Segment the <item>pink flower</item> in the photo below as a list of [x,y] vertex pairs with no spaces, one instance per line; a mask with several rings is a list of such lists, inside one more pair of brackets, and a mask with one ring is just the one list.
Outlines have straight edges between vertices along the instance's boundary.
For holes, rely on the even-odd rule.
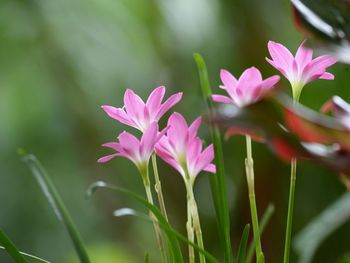
[[142,136],[141,141],[131,134],[125,131],[121,133],[118,137],[119,142],[109,142],[102,145],[103,146],[115,150],[117,153],[105,156],[97,160],[99,163],[103,163],[107,162],[116,157],[125,157],[132,161],[138,168],[142,173],[147,168],[150,157],[155,149],[155,145],[165,133],[166,129],[165,128],[162,132],[158,132],[158,125],[155,121],[149,125],[149,126],[145,132]]
[[166,90],[164,86],[160,86],[152,91],[146,102],[146,103],[136,94],[130,89],[127,89],[124,95],[124,107],[118,108],[111,106],[104,105],[102,108],[110,117],[122,123],[133,127],[143,132],[148,128],[150,124],[154,122],[158,122],[161,117],[172,107],[180,101],[182,97],[182,93],[177,93],[171,96],[162,104],[162,101],[164,97]]
[[175,112],[170,117],[168,121],[168,128],[166,136],[162,137],[156,146],[156,152],[163,160],[178,170],[185,179],[189,179],[193,182],[197,175],[203,170],[213,173],[215,173],[215,165],[211,164],[214,158],[213,144],[210,145],[202,152],[202,142],[197,135],[197,132],[201,123],[201,117],[197,118],[188,128],[188,126],[184,118],[181,114]]
[[268,49],[272,59],[266,58],[269,63],[278,70],[288,79],[292,86],[294,98],[298,98],[300,94],[302,88],[308,83],[314,80],[319,79],[334,80],[334,75],[330,73],[326,72],[326,68],[336,63],[336,59],[331,56],[327,55],[323,55],[316,58],[312,60],[313,51],[310,49],[304,47],[303,42],[299,47],[294,58],[291,53],[286,47],[281,44],[272,41],[268,41]]
[[240,107],[242,107],[253,103],[257,101],[280,80],[279,76],[273,76],[263,80],[260,71],[254,67],[250,68],[246,69],[238,80],[229,72],[223,69],[221,70],[220,75],[223,85],[219,87],[223,89],[229,94],[229,97],[220,95],[212,95],[212,99],[217,102],[228,103],[232,103]]

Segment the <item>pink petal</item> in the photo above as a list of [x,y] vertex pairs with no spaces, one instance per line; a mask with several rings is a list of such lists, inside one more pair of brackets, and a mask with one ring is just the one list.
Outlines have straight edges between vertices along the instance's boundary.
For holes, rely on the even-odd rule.
[[191,139],[197,136],[197,133],[200,126],[202,122],[202,117],[197,117],[193,122],[188,129],[189,137],[189,139]]
[[334,80],[334,75],[328,72],[326,72],[322,74],[319,78],[321,79],[330,80]]
[[272,41],[268,41],[268,49],[272,59],[275,65],[276,66],[284,70],[285,73],[292,72],[292,65],[294,58],[293,56],[287,48],[281,44]]
[[298,68],[300,71],[300,72],[304,69],[306,65],[312,61],[312,58],[313,52],[311,49],[307,48],[304,47],[304,42],[302,42],[298,49],[296,53],[295,60],[298,66]]
[[305,68],[303,72],[303,79],[307,82],[317,79],[325,73],[327,67],[328,67],[336,63],[337,61],[334,57],[326,55],[325,55],[318,57],[311,61]]
[[[262,81],[262,77],[260,72],[257,68],[253,67],[250,67],[244,71],[238,81],[238,83],[236,87],[236,95],[241,98],[245,96],[247,92],[251,92],[257,87],[260,85]],[[238,93],[240,89],[241,93]]]
[[210,163],[210,164],[207,165],[203,170],[208,172],[211,173],[216,173],[216,166],[215,165]]
[[127,89],[124,95],[124,103],[127,114],[129,115],[129,119],[134,121],[134,122],[138,124],[143,121],[142,119],[142,115],[144,112],[145,104],[141,98],[130,89]]
[[127,132],[123,131],[118,137],[120,144],[123,148],[124,152],[133,158],[135,157],[139,157],[139,154],[140,144],[137,138],[131,134]]
[[184,172],[180,164],[166,151],[161,147],[156,146],[156,152],[159,157],[167,163],[174,168],[183,176],[185,176]]
[[141,139],[140,146],[140,153],[142,158],[147,160],[152,153],[154,149],[154,147],[157,141],[156,142],[158,131],[158,124],[155,122],[153,122],[148,128],[143,135]]
[[179,92],[169,97],[160,107],[158,112],[155,117],[155,121],[156,119],[158,121],[166,112],[180,101],[182,97],[183,93],[181,92]]
[[155,116],[159,109],[161,105],[161,103],[164,97],[165,93],[166,90],[164,86],[160,86],[152,91],[152,92],[148,98],[146,104],[147,107],[151,116],[155,117]]
[[188,127],[186,122],[184,118],[181,114],[175,112],[169,117],[168,124],[170,127],[167,133],[167,135],[169,139],[169,141],[176,150],[177,152],[178,153],[182,151],[186,140],[187,139],[187,135]]
[[104,144],[101,146],[113,149],[116,151],[121,152],[123,152],[123,148],[122,147],[119,143],[115,142],[109,142]]
[[284,69],[279,66],[277,66],[277,64],[272,60],[268,58],[265,58],[267,62],[279,71],[287,78],[288,78],[288,74],[287,73]]
[[131,121],[130,120],[128,116],[123,109],[114,107],[112,106],[104,105],[100,107],[106,112],[108,116],[122,123],[130,126],[134,126],[133,122]]
[[280,77],[276,75],[275,75],[273,76],[272,76],[266,79],[262,82],[261,86],[264,91],[269,89],[273,87],[278,81],[279,83]]
[[198,137],[193,139],[192,139],[187,149],[187,158],[188,166],[194,166],[196,160],[201,153],[202,149],[202,142]]
[[230,98],[226,96],[221,95],[217,95],[216,94],[212,95],[212,97],[213,101],[223,103],[233,103],[233,100]]
[[221,69],[220,73],[220,77],[222,82],[227,89],[233,90],[237,84],[238,81],[237,80],[230,72],[224,69]]
[[196,162],[195,167],[196,172],[198,173],[205,168],[209,164],[213,161],[214,157],[214,152],[213,145],[211,144],[201,153]]
[[105,163],[116,157],[121,156],[123,155],[121,154],[117,153],[115,154],[109,155],[102,157],[97,160],[98,163]]

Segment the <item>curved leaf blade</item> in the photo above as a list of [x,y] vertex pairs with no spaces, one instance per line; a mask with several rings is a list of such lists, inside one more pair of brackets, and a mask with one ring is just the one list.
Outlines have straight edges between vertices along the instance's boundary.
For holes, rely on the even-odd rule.
[[247,224],[244,229],[242,233],[242,235],[238,251],[237,261],[235,262],[240,263],[244,263],[244,260],[246,255],[246,251],[247,245],[250,229],[250,224]]
[[94,192],[99,188],[103,188],[111,190],[115,192],[119,192],[125,194],[129,196],[144,206],[151,211],[158,220],[159,225],[165,233],[168,239],[174,257],[173,260],[174,263],[183,262],[182,254],[179,245],[177,238],[190,245],[194,247],[194,249],[205,256],[211,262],[215,263],[219,263],[219,261],[209,253],[201,248],[196,244],[191,242],[185,237],[172,228],[160,211],[157,207],[151,204],[144,198],[126,189],[112,185],[106,183],[102,181],[99,181],[94,183],[88,188],[87,193],[87,197],[91,197]]
[[54,211],[56,216],[63,224],[67,231],[72,242],[76,252],[79,258],[81,263],[90,263],[89,257],[80,234],[71,217],[55,186],[41,164],[35,156],[31,154],[22,154],[22,159],[31,171],[38,183],[41,189],[49,203]]
[[19,251],[13,243],[1,229],[0,230],[0,244],[4,247],[11,258],[17,263],[27,263],[26,259],[24,257]]

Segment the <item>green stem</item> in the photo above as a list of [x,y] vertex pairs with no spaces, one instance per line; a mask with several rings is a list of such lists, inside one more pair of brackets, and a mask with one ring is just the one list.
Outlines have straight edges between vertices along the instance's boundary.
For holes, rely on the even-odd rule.
[[[160,227],[156,218],[153,214],[152,212],[149,212],[150,217],[153,223],[156,235],[157,242],[161,253],[162,258],[162,262],[168,262],[167,259],[164,242],[160,228]],[[148,169],[147,167],[146,171],[141,173],[143,178],[143,181],[146,193],[147,199],[150,204],[154,205],[152,194],[151,190],[149,176]]]
[[292,159],[291,163],[291,167],[290,188],[289,194],[288,213],[287,217],[286,234],[285,239],[284,256],[283,263],[289,263],[290,251],[291,242],[292,228],[293,213],[294,205],[295,188],[296,182],[296,175],[297,161],[296,159]]
[[155,190],[157,194],[158,198],[159,206],[160,204],[160,209],[163,215],[168,222],[167,212],[166,211],[163,195],[162,193],[162,189],[161,182],[159,176],[157,164],[157,158],[155,153],[153,153],[152,156],[152,162],[154,174],[155,180]]
[[255,197],[254,182],[254,170],[252,154],[252,149],[251,138],[250,136],[246,136],[246,141],[247,157],[245,161],[246,173],[248,188],[249,199],[251,214],[253,230],[254,239],[256,254],[256,261],[260,263],[260,262],[264,262],[264,255],[262,251],[262,249],[260,237],[259,225],[257,209]]
[[[189,188],[190,194],[190,207],[192,215],[193,224],[196,235],[197,241],[199,247],[204,250],[204,245],[203,240],[202,233],[199,216],[198,209],[194,196],[193,191],[193,189],[192,184]],[[200,262],[203,263],[207,262],[205,256],[201,253],[199,253]]]
[[[193,244],[194,242],[194,232],[192,215],[190,203],[191,202],[191,198],[190,195],[187,190],[187,221],[186,226],[188,238]],[[195,258],[194,249],[191,245],[188,246],[189,254],[189,261],[190,263],[194,263],[195,262]],[[185,188],[187,189],[187,187]]]

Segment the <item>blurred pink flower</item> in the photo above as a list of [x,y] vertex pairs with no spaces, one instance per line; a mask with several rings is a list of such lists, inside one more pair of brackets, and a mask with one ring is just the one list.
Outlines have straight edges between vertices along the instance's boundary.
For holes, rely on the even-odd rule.
[[146,103],[136,94],[130,89],[127,89],[124,95],[124,105],[122,108],[118,108],[111,106],[105,105],[101,108],[112,118],[122,123],[133,127],[143,132],[148,128],[150,124],[154,122],[158,122],[161,117],[172,107],[180,101],[182,97],[182,93],[180,92],[170,96],[162,105],[162,101],[164,97],[166,90],[164,86],[160,86],[152,91],[146,102]]
[[323,55],[316,58],[312,60],[313,51],[310,49],[304,47],[304,42],[300,45],[296,53],[295,58],[291,53],[286,47],[279,43],[268,41],[268,49],[272,59],[266,58],[269,63],[283,74],[289,81],[291,83],[294,95],[300,95],[301,89],[308,83],[314,80],[319,79],[334,80],[334,75],[330,73],[326,72],[326,68],[336,63],[336,59],[334,57],[327,55]]
[[213,173],[215,173],[215,165],[211,164],[214,158],[213,144],[210,145],[202,152],[202,140],[197,136],[197,132],[201,123],[201,117],[198,117],[188,128],[188,126],[184,118],[181,114],[175,112],[170,117],[168,121],[168,128],[166,136],[162,137],[156,146],[156,152],[163,160],[178,170],[185,179],[189,179],[193,182],[197,175],[203,170]]
[[132,161],[136,165],[140,171],[145,171],[143,170],[147,168],[150,157],[155,149],[155,145],[165,133],[166,129],[158,133],[158,125],[155,121],[149,125],[149,126],[145,132],[142,136],[141,141],[131,134],[125,131],[119,134],[118,138],[119,142],[109,142],[102,145],[103,146],[115,150],[117,153],[105,156],[97,160],[99,163],[103,163],[107,162],[116,157],[125,157]]
[[253,103],[257,101],[280,80],[279,76],[273,76],[263,80],[260,72],[256,67],[252,67],[245,70],[242,74],[238,80],[229,72],[226,70],[222,69],[220,73],[221,80],[223,83],[223,85],[219,87],[223,89],[229,94],[229,97],[221,95],[212,95],[212,99],[217,102],[228,103],[232,103],[240,107],[242,107]]

